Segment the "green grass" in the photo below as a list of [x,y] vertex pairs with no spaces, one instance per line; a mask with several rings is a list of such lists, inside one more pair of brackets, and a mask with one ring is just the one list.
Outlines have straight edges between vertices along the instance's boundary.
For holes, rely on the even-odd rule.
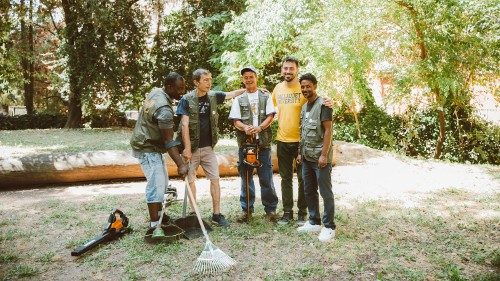
[[5,146],[17,148],[25,148],[34,149],[36,153],[59,152],[77,152],[103,150],[122,150],[129,149],[129,142],[131,131],[127,129],[42,129],[38,130],[25,130],[3,131],[0,135],[0,146]]
[[[124,128],[122,129],[42,129],[20,130],[3,130],[0,134],[0,147],[9,148],[20,153],[28,153],[22,150],[29,150],[29,154],[58,153],[74,153],[90,151],[109,150],[131,150],[129,142],[132,133],[131,129]],[[237,147],[236,141],[228,142],[224,142],[215,147],[217,152],[226,152],[230,151],[234,152]]]
[[31,265],[19,264],[10,269],[5,277],[5,280],[11,280],[20,278],[24,278],[33,277],[39,274],[40,270],[36,267],[34,267]]
[[[432,194],[419,208],[406,208],[393,201],[385,200],[374,200],[365,202],[349,201],[350,208],[338,207],[336,211],[337,234],[334,242],[327,244],[319,242],[315,236],[306,234],[299,235],[294,226],[280,226],[269,223],[261,217],[264,212],[258,203],[254,220],[249,224],[237,224],[235,220],[240,211],[237,197],[223,198],[223,210],[232,223],[229,229],[215,228],[210,237],[215,244],[238,262],[236,269],[224,274],[219,278],[226,280],[257,279],[266,280],[423,280],[499,280],[500,249],[492,226],[499,226],[499,217],[476,218],[475,214],[485,209],[498,210],[500,202],[485,201],[475,194],[450,190]],[[172,244],[149,245],[143,241],[147,217],[143,195],[108,195],[83,198],[51,199],[37,203],[32,207],[39,212],[37,219],[43,223],[35,235],[21,226],[30,224],[32,217],[22,210],[17,213],[16,224],[6,224],[0,228],[0,235],[5,243],[0,243],[0,279],[34,278],[47,280],[70,274],[76,279],[109,279],[119,275],[122,280],[153,280],[161,277],[178,280],[198,280],[199,276],[192,275],[191,270],[204,245],[203,239],[181,240]],[[70,251],[100,233],[109,213],[115,207],[122,209],[130,219],[133,232],[116,241],[106,243],[76,259],[69,257]],[[206,219],[211,209],[211,200],[201,200],[200,207]],[[180,217],[182,203],[175,203],[168,210],[173,217]],[[465,201],[475,203],[475,211],[469,210]],[[453,206],[444,204],[454,201]]]

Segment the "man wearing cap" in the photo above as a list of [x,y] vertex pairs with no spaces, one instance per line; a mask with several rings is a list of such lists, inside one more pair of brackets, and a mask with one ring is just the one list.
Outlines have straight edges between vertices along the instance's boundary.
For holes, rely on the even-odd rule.
[[[255,186],[252,177],[254,167],[244,163],[245,158],[244,151],[245,143],[249,137],[257,140],[259,145],[258,158],[260,165],[257,169],[261,192],[261,199],[266,213],[265,217],[270,221],[274,222],[277,220],[276,211],[278,201],[273,182],[273,178],[271,158],[271,148],[272,132],[270,126],[274,118],[275,111],[270,94],[257,88],[257,70],[253,67],[249,66],[242,69],[240,72],[245,89],[245,93],[234,99],[231,108],[229,118],[232,119],[237,130],[237,138],[239,149],[239,172],[241,180],[240,205],[242,209],[242,215],[238,218],[238,222],[248,222],[254,210],[255,194]],[[249,191],[249,201],[247,206],[247,183]]]
[[212,83],[212,77],[210,72],[205,69],[198,69],[193,72],[193,81],[196,88],[182,97],[177,107],[176,114],[181,117],[181,124],[177,137],[180,142],[182,139],[183,149],[182,154],[186,160],[190,162],[188,177],[188,181],[196,201],[196,170],[201,164],[206,176],[210,181],[210,189],[213,207],[212,222],[220,226],[226,227],[230,224],[220,211],[220,195],[219,168],[216,156],[213,149],[217,142],[219,133],[217,105],[224,103],[225,99],[232,98],[239,95],[245,91],[241,89],[227,93],[218,91],[211,91]]

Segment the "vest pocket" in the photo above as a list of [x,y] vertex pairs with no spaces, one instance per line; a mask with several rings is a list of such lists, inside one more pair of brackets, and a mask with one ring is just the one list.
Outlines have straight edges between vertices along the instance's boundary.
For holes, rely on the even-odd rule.
[[320,155],[321,157],[322,146],[318,146],[320,147],[305,147],[304,152],[305,156],[308,158],[316,160],[316,161],[319,160]]

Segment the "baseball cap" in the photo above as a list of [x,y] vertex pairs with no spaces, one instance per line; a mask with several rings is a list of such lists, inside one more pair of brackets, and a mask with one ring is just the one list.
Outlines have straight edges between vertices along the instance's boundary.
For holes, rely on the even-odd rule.
[[248,71],[255,72],[253,73],[257,74],[257,69],[256,71],[255,67],[251,66],[246,66],[248,67],[245,67],[240,70],[240,74],[243,75],[244,72]]

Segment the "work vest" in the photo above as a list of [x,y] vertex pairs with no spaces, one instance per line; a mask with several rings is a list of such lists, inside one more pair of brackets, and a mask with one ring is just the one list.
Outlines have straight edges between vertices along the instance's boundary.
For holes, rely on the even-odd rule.
[[[301,113],[301,149],[300,153],[306,160],[314,162],[318,162],[323,147],[324,131],[321,120],[321,109],[323,102],[323,98],[319,97],[316,100],[309,113],[308,118],[305,118],[306,114],[307,107],[307,103],[303,105]],[[327,156],[327,162],[330,163],[332,162],[333,150],[332,139],[329,141],[331,142],[329,150]]]
[[161,133],[157,122],[154,118],[154,114],[160,107],[167,106],[172,110],[172,102],[170,98],[161,88],[154,88],[146,98],[140,111],[130,142],[131,145],[134,150],[144,152],[154,152],[165,153],[166,151]]
[[[199,105],[199,100],[195,90],[185,95],[184,98],[187,100],[189,108],[189,133],[191,145],[191,151],[193,152],[198,149],[200,137]],[[217,109],[217,103],[216,96],[214,92],[207,92],[208,99],[210,106],[210,121],[212,141],[212,147],[214,147],[218,140],[218,121],[219,117]],[[179,125],[178,133],[177,138],[182,144],[182,125]]]
[[[244,94],[238,98],[241,116],[241,122],[247,125],[253,125],[253,116],[249,100],[248,95]],[[269,95],[259,90],[258,93],[258,111],[259,109],[258,123],[261,124],[267,117],[266,112],[266,108]],[[259,133],[259,145],[264,148],[270,147],[272,136],[272,131],[270,125],[265,129]],[[237,130],[237,139],[239,147],[242,147],[245,142],[247,136],[244,131]]]

